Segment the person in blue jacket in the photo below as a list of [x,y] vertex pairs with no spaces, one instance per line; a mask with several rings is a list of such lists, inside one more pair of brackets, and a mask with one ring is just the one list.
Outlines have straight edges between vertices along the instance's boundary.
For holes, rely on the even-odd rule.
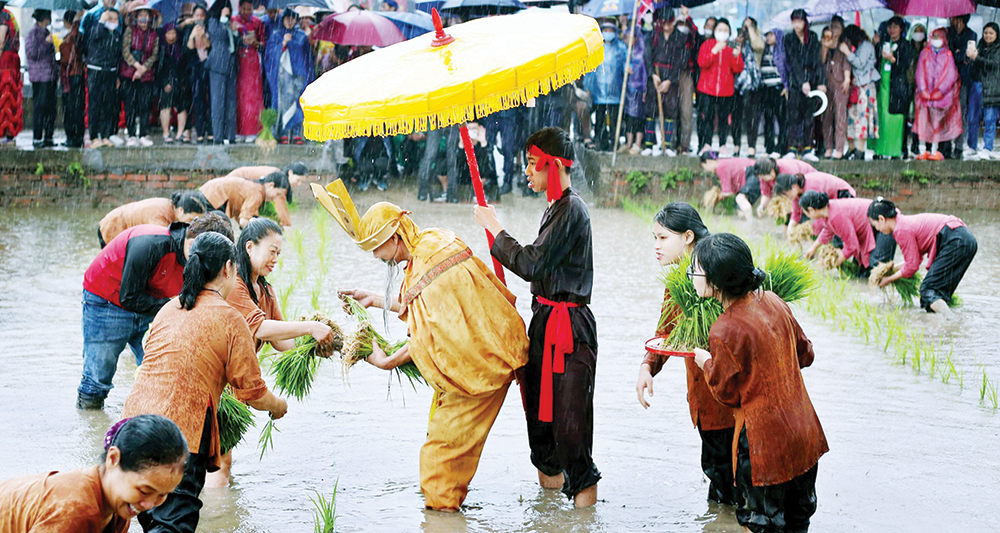
[[237,69],[236,59],[237,35],[233,27],[235,23],[230,19],[231,9],[226,1],[216,1],[209,11],[209,18],[207,22],[207,36],[211,44],[204,66],[208,72],[211,121],[215,144],[229,144],[235,140],[236,121]]
[[584,76],[584,88],[590,95],[595,116],[593,127],[595,145],[598,150],[609,151],[613,146],[613,137],[623,83],[627,50],[626,44],[619,38],[616,22],[607,20],[600,23],[604,41],[604,60],[601,66]]
[[299,104],[299,98],[307,85],[314,79],[314,60],[308,36],[298,25],[299,15],[290,8],[285,8],[280,23],[276,25],[266,44],[264,59],[266,78],[272,96],[270,105],[278,111],[275,136],[285,145],[290,137],[294,144],[304,144],[302,135],[303,113]]

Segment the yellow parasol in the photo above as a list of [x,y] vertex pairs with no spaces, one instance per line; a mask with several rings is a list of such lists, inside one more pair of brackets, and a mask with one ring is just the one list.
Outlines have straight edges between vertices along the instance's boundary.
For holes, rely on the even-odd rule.
[[[319,141],[359,136],[391,136],[461,124],[462,137],[478,203],[486,205],[478,170],[465,122],[528,103],[531,99],[572,82],[603,63],[603,39],[596,21],[588,16],[540,12],[524,12],[513,15],[488,17],[453,26],[444,31],[435,9],[432,14],[437,31],[372,52],[329,71],[306,88],[300,99],[304,115],[304,133],[307,138]],[[503,278],[502,268],[495,262],[498,277]]]

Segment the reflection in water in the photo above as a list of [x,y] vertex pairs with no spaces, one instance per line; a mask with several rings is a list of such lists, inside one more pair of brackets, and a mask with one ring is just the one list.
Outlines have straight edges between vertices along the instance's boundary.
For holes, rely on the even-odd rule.
[[[634,389],[643,344],[655,327],[662,291],[652,253],[649,223],[621,211],[592,208],[596,270],[593,309],[599,325],[600,350],[595,395],[595,460],[603,474],[596,507],[577,511],[560,492],[540,490],[530,461],[519,394],[511,391],[486,444],[462,515],[424,511],[419,489],[418,452],[425,439],[430,390],[389,379],[388,374],[365,364],[352,369],[348,385],[337,362],[323,362],[310,398],[290,402],[288,416],[279,421],[274,448],[261,459],[255,443],[265,417],[234,452],[233,486],[207,492],[199,532],[307,532],[313,530],[313,490],[329,496],[336,485],[339,532],[598,532],[645,531],[738,533],[733,511],[706,503],[707,484],[700,472],[700,443],[688,417],[683,363],[670,360],[656,379],[651,409],[639,408]],[[819,509],[813,520],[815,531],[993,531],[1000,515],[994,496],[1000,493],[1000,443],[997,414],[980,406],[978,386],[971,377],[981,362],[994,379],[1000,379],[1000,360],[995,333],[1000,297],[1000,217],[995,213],[960,213],[979,240],[980,252],[958,291],[965,302],[958,323],[946,323],[915,309],[906,313],[929,336],[954,336],[954,361],[966,370],[964,387],[927,378],[892,362],[891,357],[798,308],[794,311],[816,347],[816,363],[802,373],[832,450],[821,459],[817,484]],[[80,413],[73,409],[81,367],[80,301],[82,274],[98,251],[94,230],[104,211],[7,210],[0,212],[0,402],[6,414],[0,441],[0,479],[49,470],[64,470],[97,464],[105,431],[117,417],[134,380],[134,360],[127,354],[122,360],[104,413]],[[270,277],[279,290],[295,284],[289,316],[309,310],[314,289],[323,311],[349,326],[336,299],[337,288],[359,287],[380,290],[385,281],[385,268],[350,242],[324,215],[328,240],[322,250],[308,200],[292,217],[305,238],[302,255],[286,242],[279,271]],[[444,227],[457,232],[481,259],[487,257],[482,230],[472,221],[471,206],[417,203],[410,192],[390,191],[387,198],[410,210],[420,227]],[[512,234],[524,243],[534,238],[545,201],[507,196],[497,210]],[[710,229],[775,234],[778,229],[769,223],[708,220]],[[526,282],[508,276],[523,317],[530,318],[530,296]],[[390,319],[392,339],[405,336],[405,323]],[[385,195],[358,195],[361,210]],[[331,267],[326,274],[318,267],[320,253]]]

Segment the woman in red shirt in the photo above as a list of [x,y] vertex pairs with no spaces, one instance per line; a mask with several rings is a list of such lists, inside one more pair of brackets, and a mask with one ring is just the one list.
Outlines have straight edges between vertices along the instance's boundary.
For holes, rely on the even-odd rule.
[[879,285],[883,287],[899,279],[912,277],[920,267],[924,257],[927,256],[927,273],[920,286],[920,304],[926,311],[947,314],[951,313],[949,306],[955,291],[977,252],[979,244],[961,219],[950,215],[927,213],[906,216],[899,214],[893,202],[879,197],[869,206],[868,217],[877,231],[894,237],[903,254],[904,261],[893,274],[882,279]]
[[698,55],[698,64],[701,70],[698,86],[698,132],[699,142],[705,151],[711,146],[713,133],[717,122],[720,145],[726,145],[729,134],[729,116],[731,111],[735,78],[744,68],[741,47],[732,48],[727,44],[731,33],[730,25],[727,19],[721,18],[716,23],[713,38],[708,39],[701,45]]

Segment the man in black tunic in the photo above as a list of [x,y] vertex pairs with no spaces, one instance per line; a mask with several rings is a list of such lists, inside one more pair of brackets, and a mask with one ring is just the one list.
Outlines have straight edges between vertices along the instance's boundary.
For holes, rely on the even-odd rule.
[[538,470],[540,484],[546,488],[559,488],[579,507],[594,505],[597,495],[597,483],[601,477],[592,460],[593,422],[593,398],[597,353],[596,322],[589,308],[593,277],[593,254],[589,213],[584,201],[570,186],[569,168],[575,155],[570,135],[558,128],[543,128],[526,141],[528,185],[536,192],[547,191],[549,206],[543,215],[539,234],[533,244],[522,246],[503,229],[492,207],[475,207],[476,221],[496,237],[491,252],[504,266],[531,284],[533,316],[528,331],[530,341],[529,360],[519,379],[525,404],[531,460]]

